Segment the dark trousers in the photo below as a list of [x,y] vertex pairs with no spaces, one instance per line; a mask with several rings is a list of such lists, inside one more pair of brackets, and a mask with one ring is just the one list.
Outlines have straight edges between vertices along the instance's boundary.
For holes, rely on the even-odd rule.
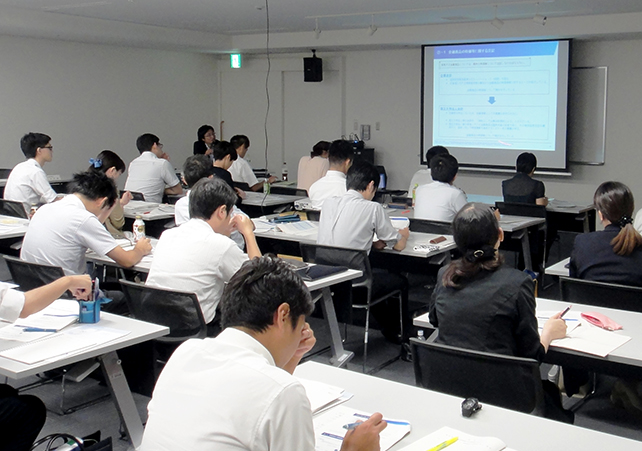
[[46,418],[46,410],[42,401],[37,397],[30,395],[18,395],[18,391],[8,385],[0,384],[0,446],[3,450],[12,451],[16,451],[29,450],[37,437],[45,422]]

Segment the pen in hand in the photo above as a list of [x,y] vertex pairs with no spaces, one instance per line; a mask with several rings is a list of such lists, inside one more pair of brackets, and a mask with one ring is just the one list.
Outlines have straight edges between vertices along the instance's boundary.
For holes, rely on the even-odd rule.
[[570,309],[571,309],[572,305],[570,305],[561,313],[560,318],[561,320]]

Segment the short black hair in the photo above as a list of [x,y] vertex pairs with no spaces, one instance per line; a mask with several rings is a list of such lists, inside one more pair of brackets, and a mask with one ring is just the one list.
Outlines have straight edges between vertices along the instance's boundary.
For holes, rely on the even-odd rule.
[[111,208],[114,204],[118,195],[116,184],[101,171],[90,171],[74,174],[72,183],[70,184],[69,193],[73,194],[77,193],[91,200],[95,200],[106,197],[106,201],[104,207]]
[[104,150],[100,152],[94,160],[94,163],[91,163],[89,170],[97,170],[102,172],[106,172],[108,170],[113,167],[118,171],[123,172],[126,170],[126,166],[123,160],[114,152],[110,150]]
[[320,141],[314,145],[311,153],[311,157],[320,156],[324,151],[328,151],[330,147],[331,143],[327,141]]
[[359,161],[352,166],[347,172],[346,185],[348,190],[352,189],[358,191],[365,191],[367,188],[370,182],[374,182],[374,186],[376,189],[379,185],[380,179],[380,175],[375,166],[368,162],[363,161]]
[[242,146],[245,145],[246,149],[250,147],[250,143],[249,138],[245,135],[235,135],[230,139],[230,143],[233,145],[234,149],[237,149]]
[[209,177],[209,176],[214,174],[212,163],[208,157],[202,154],[196,154],[198,155],[193,155],[187,158],[183,166],[183,177],[189,188],[193,187],[200,179]]
[[220,141],[214,145],[212,153],[214,160],[220,160],[224,159],[228,155],[230,155],[232,161],[237,160],[238,156],[236,149],[230,142],[224,141]]
[[141,154],[146,151],[151,151],[152,147],[160,142],[160,139],[154,134],[147,133],[142,135],[137,138],[136,143],[137,148]]
[[432,147],[426,151],[426,165],[430,167],[430,162],[432,158],[438,155],[449,154],[449,153],[448,149],[442,146],[438,145]]
[[202,126],[198,128],[197,133],[198,140],[201,141],[203,140],[205,135],[210,130],[214,132],[214,128],[210,125],[202,125]]
[[516,162],[516,171],[522,173],[529,174],[536,168],[537,164],[537,160],[536,156],[532,153],[528,152],[524,152],[519,155]]
[[436,155],[432,160],[430,164],[431,176],[433,180],[445,183],[451,183],[457,174],[458,170],[458,162],[456,158],[449,154]]
[[330,165],[340,164],[347,160],[353,161],[354,155],[353,145],[350,141],[344,140],[336,140],[331,143],[329,150],[329,161]]
[[224,205],[228,214],[231,212],[233,206],[237,199],[237,195],[227,183],[218,177],[212,178],[203,178],[196,182],[191,191],[189,197],[189,209],[190,217],[206,220],[210,219],[212,215],[220,206]]
[[22,137],[20,141],[21,149],[26,158],[35,158],[38,148],[43,147],[51,141],[51,137],[45,134],[32,132],[29,132]]
[[219,305],[221,312],[221,324],[223,328],[232,327],[244,327],[256,332],[264,332],[273,322],[275,312],[282,303],[287,303],[290,308],[290,318],[294,329],[301,315],[310,315],[314,307],[308,290],[300,277],[284,261],[270,254],[245,262],[229,281],[226,286]]

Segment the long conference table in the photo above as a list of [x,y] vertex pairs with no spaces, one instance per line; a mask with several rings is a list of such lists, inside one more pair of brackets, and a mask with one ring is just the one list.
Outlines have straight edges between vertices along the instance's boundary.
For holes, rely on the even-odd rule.
[[343,405],[371,413],[380,412],[387,417],[411,422],[412,432],[390,449],[397,451],[446,425],[462,432],[482,437],[490,436],[499,438],[512,450],[520,451],[565,450],[571,449],[603,451],[607,450],[630,451],[642,449],[640,442],[494,406],[486,404],[470,418],[464,418],[461,414],[461,398],[456,397],[359,373],[336,368],[314,362],[307,362],[298,366],[294,375],[303,378],[322,382],[342,388],[355,395]]

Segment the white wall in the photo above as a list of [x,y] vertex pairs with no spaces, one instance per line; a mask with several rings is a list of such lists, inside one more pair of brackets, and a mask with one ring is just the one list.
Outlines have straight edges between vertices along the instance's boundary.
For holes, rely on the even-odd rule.
[[54,160],[44,168],[47,173],[67,175],[88,168],[88,159],[104,149],[114,150],[127,163],[138,155],[135,145],[136,137],[145,132],[158,134],[175,167],[181,167],[185,158],[191,154],[197,128],[205,122],[217,126],[217,61],[214,56],[190,53],[120,47],[2,36],[0,40],[0,81],[0,104],[2,108],[0,158],[0,167],[11,167],[24,159],[19,147],[20,137],[29,130],[50,134],[54,148]]

